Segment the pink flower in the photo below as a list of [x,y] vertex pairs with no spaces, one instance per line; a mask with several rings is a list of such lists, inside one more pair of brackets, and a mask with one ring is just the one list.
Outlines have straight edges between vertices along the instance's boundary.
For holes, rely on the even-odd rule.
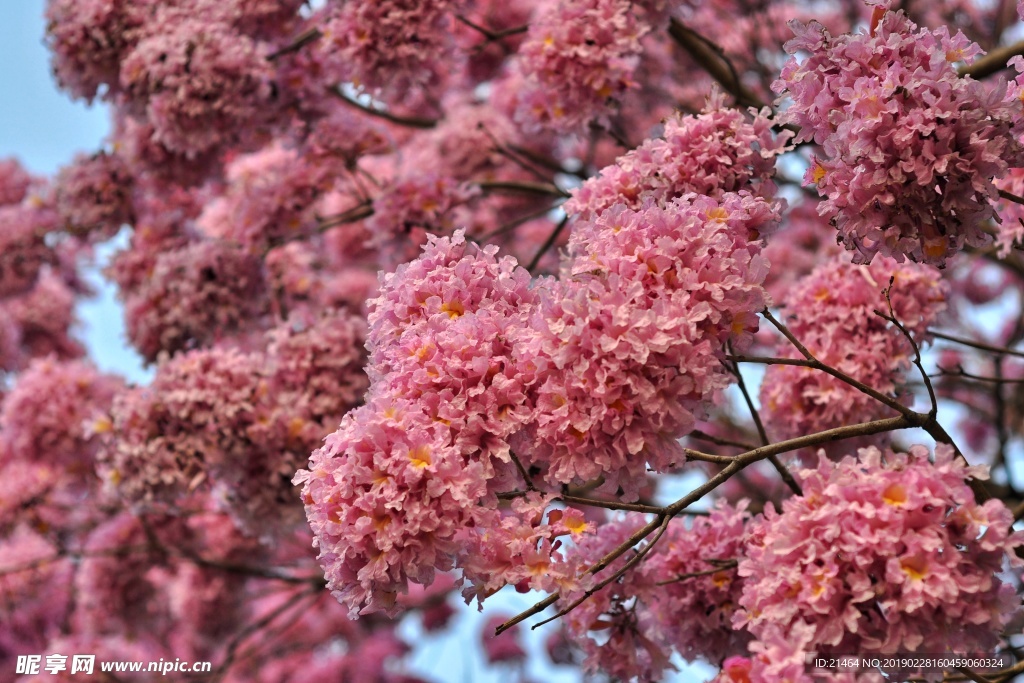
[[985,468],[970,468],[954,456],[952,447],[939,445],[931,462],[928,448],[914,445],[907,454],[868,448],[835,464],[822,457],[816,470],[803,470],[803,495],[785,500],[781,514],[769,507],[753,528],[738,575],[745,578],[740,611],[734,617],[734,626],[747,628],[759,639],[776,629],[810,628],[805,649],[821,653],[988,652],[997,644],[1002,628],[1020,608],[1012,587],[996,577],[1007,560],[1019,566],[1014,550],[1024,539],[1012,530],[1012,513],[996,498],[979,505],[965,479],[986,476]]
[[[870,265],[853,265],[844,253],[823,264],[792,286],[781,304],[789,314],[787,324],[793,334],[822,362],[885,394],[901,393],[913,358],[913,348],[899,329],[875,314],[876,310],[890,315],[883,292],[891,283],[890,298],[895,316],[921,345],[928,340],[927,330],[945,309],[948,287],[934,267],[922,264],[898,264],[890,258],[875,259]],[[884,416],[889,409],[852,386],[816,370],[797,366],[775,365],[768,368],[761,389],[762,415],[776,437],[789,438]],[[787,358],[802,357],[787,340],[780,340],[774,353]]]
[[89,444],[90,424],[108,409],[115,395],[123,386],[121,381],[113,376],[101,374],[92,366],[80,361],[59,362],[52,358],[34,360],[19,376],[12,391],[4,398],[0,411],[0,461],[10,459],[61,467],[74,478],[91,478],[93,467],[93,447]]
[[37,184],[39,180],[26,171],[15,157],[0,159],[0,206],[19,204],[28,194],[33,185]]
[[353,0],[346,2],[332,2],[328,4],[329,13],[323,25],[326,48],[344,69],[346,79],[389,102],[401,102],[407,98],[420,96],[426,91],[432,90],[445,80],[444,76],[457,56],[453,52],[452,34],[453,14],[459,4],[454,0]]
[[202,241],[180,248],[156,253],[149,277],[138,287],[124,293],[127,330],[131,342],[148,361],[154,361],[161,352],[175,353],[194,345],[208,345],[222,337],[258,323],[268,304],[265,297],[263,276],[258,259],[226,242]]
[[437,571],[451,570],[461,545],[454,540],[461,530],[475,525],[481,508],[476,503],[487,492],[481,464],[467,461],[452,445],[448,426],[426,417],[416,405],[404,400],[373,397],[365,405],[347,414],[337,432],[328,436],[324,446],[313,453],[308,470],[300,470],[293,481],[302,487],[302,495],[328,585],[337,598],[349,607],[350,615],[378,611],[397,613],[397,593],[406,592],[409,582],[429,584]]
[[134,213],[132,205],[132,192],[133,178],[124,160],[120,155],[100,152],[90,157],[80,156],[72,164],[61,169],[55,181],[56,208],[65,230],[77,235],[89,235],[101,240],[111,238],[124,224],[134,222]]
[[695,195],[634,211],[618,205],[601,213],[595,220],[576,225],[570,242],[572,278],[537,286],[542,296],[516,341],[517,362],[531,377],[531,399],[537,407],[536,418],[516,441],[517,452],[542,468],[551,484],[583,483],[603,476],[607,491],[622,486],[627,496],[636,496],[649,467],[657,471],[669,470],[685,461],[676,439],[688,433],[730,380],[720,360],[726,341],[745,348],[758,324],[756,315],[767,303],[761,284],[767,271],[756,236],[770,229],[778,217],[778,208],[757,197],[728,193],[720,201]]
[[239,33],[228,24],[200,8],[187,16],[179,14],[181,8],[159,7],[147,22],[142,35],[120,64],[119,82],[131,110],[145,117],[153,127],[153,139],[172,151],[191,157],[218,147],[243,141],[275,111],[274,73],[265,47],[250,37]]
[[591,121],[607,126],[610,112],[626,91],[635,86],[633,75],[641,52],[640,39],[651,27],[638,18],[630,2],[623,0],[560,0],[550,3],[531,21],[527,38],[520,47],[518,68],[524,78],[515,115],[516,120],[528,130],[550,129],[562,133],[583,130]]
[[1024,166],[1024,147],[1018,142],[1021,101],[1005,98],[1005,81],[993,87],[957,74],[953,62],[969,62],[981,49],[959,33],[951,37],[947,29],[920,30],[901,12],[886,12],[871,34],[833,36],[819,24],[792,24],[797,37],[785,46],[790,53],[805,51],[811,54],[802,64],[791,58],[772,88],[793,98],[793,105],[783,111],[779,121],[800,126],[797,142],[812,140],[823,147],[824,155],[814,160],[804,179],[827,198],[818,210],[834,222],[847,249],[856,250],[855,263],[868,263],[877,254],[944,266],[948,258],[966,245],[981,246],[990,240],[980,226],[995,215],[992,204],[998,197],[993,181],[1004,176],[1010,166]]
[[331,183],[325,168],[310,163],[294,149],[287,148],[276,141],[258,152],[238,157],[226,166],[227,186],[223,195],[208,203],[197,220],[198,227],[208,236],[235,241],[257,254],[282,241],[308,236],[317,228],[312,206]]
[[618,158],[614,164],[603,169],[600,174],[586,181],[563,207],[568,214],[578,213],[581,220],[590,220],[615,204],[624,204],[633,210],[652,202],[664,205],[688,192],[719,197],[725,192],[754,191],[768,198],[776,189],[771,179],[774,175],[775,157],[785,149],[790,133],[773,136],[767,110],[749,116],[734,108],[726,107],[723,94],[715,93],[708,99],[705,110],[698,116],[674,115],[665,121],[663,136],[650,139]]

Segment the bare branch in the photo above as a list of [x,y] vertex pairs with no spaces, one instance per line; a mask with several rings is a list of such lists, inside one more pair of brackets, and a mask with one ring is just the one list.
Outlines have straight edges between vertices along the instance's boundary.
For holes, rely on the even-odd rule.
[[1006,68],[1009,61],[1013,56],[1024,55],[1024,40],[1011,45],[995,49],[971,64],[958,69],[959,76],[969,76],[976,79],[981,79],[996,73]]
[[319,29],[314,27],[303,32],[296,36],[290,44],[272,53],[266,57],[267,60],[274,61],[285,55],[299,51],[301,48],[318,40],[323,34]]
[[551,196],[561,198],[565,198],[569,196],[568,194],[553,184],[545,183],[522,181],[480,181],[475,184],[483,190],[488,191],[508,191],[513,193],[536,194]]
[[535,269],[546,252],[550,249],[566,226],[568,222],[568,216],[565,216],[558,224],[538,251],[531,260],[526,269],[531,272]]
[[395,124],[418,129],[429,129],[435,127],[439,121],[434,119],[404,116],[397,115],[382,109],[378,109],[361,103],[345,94],[340,88],[329,88],[328,92],[349,105],[371,116],[383,119]]
[[929,330],[929,334],[937,338],[966,346],[980,350],[987,351],[992,353],[1009,355],[1024,358],[1024,351],[1018,351],[1004,347],[996,346],[940,332],[933,330]]
[[[683,574],[677,577],[656,583],[657,586],[661,586],[668,585],[686,580],[692,578],[696,578],[715,574],[719,572],[735,568],[739,565],[737,560],[729,560],[728,561],[720,562],[719,566],[714,567],[710,569],[701,571]],[[715,561],[709,560],[704,560],[709,563],[713,563]]]
[[[749,412],[754,422],[763,445],[768,445],[770,441],[742,375],[736,362],[731,360],[730,370],[737,380],[738,387],[741,391]],[[802,489],[788,469],[776,456],[772,455],[768,457],[769,462],[776,470],[789,489],[797,495],[802,495]]]
[[719,47],[688,27],[677,19],[673,18],[669,26],[669,34],[710,76],[734,96],[737,104],[741,106],[752,106],[760,109],[766,105],[743,85],[731,63]]

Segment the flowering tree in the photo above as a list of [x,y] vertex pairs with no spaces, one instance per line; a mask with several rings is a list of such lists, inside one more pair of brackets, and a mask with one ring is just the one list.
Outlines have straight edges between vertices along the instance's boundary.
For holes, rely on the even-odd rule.
[[[681,660],[714,664],[720,682],[905,679],[1004,681],[1024,670],[1021,652],[1024,484],[1024,49],[1013,3],[590,0],[48,0],[46,39],[56,80],[72,97],[108,103],[116,125],[103,150],[74,159],[52,179],[35,178],[12,159],[0,163],[0,671],[22,682],[91,675],[31,669],[29,655],[88,652],[108,660],[210,661],[212,671],[175,673],[184,681],[413,681],[396,624],[415,618],[429,632],[447,627],[453,592],[478,605],[508,586],[538,596],[532,609],[490,622],[482,640],[489,660],[525,678],[517,628],[557,621],[549,656],[595,680],[659,680]],[[104,271],[122,298],[129,340],[153,368],[152,383],[137,387],[95,369],[72,334],[74,300],[89,293],[78,273],[96,246],[120,233],[124,244]]]

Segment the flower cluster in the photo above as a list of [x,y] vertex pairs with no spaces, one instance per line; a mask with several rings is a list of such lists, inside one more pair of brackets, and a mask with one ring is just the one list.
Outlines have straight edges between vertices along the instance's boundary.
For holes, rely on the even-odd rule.
[[46,10],[48,47],[51,51],[52,69],[59,85],[76,97],[92,101],[101,87],[117,89],[120,62],[126,51],[135,41],[144,18],[143,4],[124,0],[48,0]]
[[200,241],[181,248],[156,254],[149,277],[135,289],[124,293],[128,337],[134,346],[148,360],[153,362],[162,351],[173,354],[195,344],[207,345],[226,335],[252,325],[267,310],[263,277],[258,259],[227,243],[216,241]]
[[579,589],[585,568],[584,559],[561,539],[567,535],[577,542],[593,530],[593,525],[587,522],[582,512],[572,508],[547,510],[555,496],[530,492],[527,496],[515,499],[508,510],[499,515],[481,516],[489,524],[481,529],[468,529],[459,534],[459,540],[466,544],[466,552],[459,565],[468,584],[462,591],[467,603],[475,597],[481,606],[485,599],[507,585],[515,586],[517,590],[569,591]]
[[[10,359],[13,363],[9,368],[20,369],[32,358],[39,358],[52,355],[59,359],[72,359],[81,357],[84,353],[82,345],[70,335],[70,331],[75,320],[75,290],[54,270],[45,270],[39,276],[33,288],[23,295],[0,300],[0,320],[10,323],[9,329],[14,333],[9,343],[17,347]],[[1,322],[0,327],[7,327]]]
[[[928,340],[927,329],[945,309],[948,287],[936,268],[924,264],[898,263],[888,258],[877,258],[869,265],[853,265],[844,253],[819,266],[791,287],[781,305],[789,312],[788,328],[817,359],[888,396],[900,392],[913,357],[913,349],[903,332],[876,313],[893,314],[919,345]],[[788,438],[884,416],[886,408],[876,400],[836,378],[810,368],[776,364],[768,368],[761,389],[762,414],[777,438]],[[781,339],[775,353],[781,357],[802,358],[787,340]]]
[[38,182],[15,158],[0,159],[0,206],[19,204],[28,194],[29,190]]
[[56,217],[51,208],[30,197],[19,203],[0,206],[0,298],[24,293],[33,287],[44,264],[54,262],[57,257],[45,241],[45,235],[55,227]]
[[156,16],[147,22],[144,34],[126,55],[120,65],[119,82],[133,109],[144,116],[153,127],[153,139],[172,151],[191,157],[225,144],[238,143],[257,124],[267,119],[275,105],[274,71],[266,56],[266,48],[252,38],[238,32],[228,22],[212,21],[199,12],[185,17],[177,16],[178,8],[157,8]]
[[[670,668],[669,658],[674,650],[690,661],[698,658],[717,663],[725,657],[743,652],[750,637],[744,630],[734,630],[731,621],[744,583],[736,574],[735,561],[742,556],[748,516],[743,505],[734,508],[719,502],[707,516],[688,521],[681,518],[672,519],[664,535],[636,568],[630,571],[628,581],[614,582],[600,590],[566,616],[567,638],[586,654],[585,669],[612,673],[623,680],[657,680],[664,670]],[[603,525],[599,534],[584,538],[578,547],[576,559],[592,565],[644,525],[643,515],[629,515],[624,519]],[[626,557],[615,561],[596,578],[620,568]]]
[[408,261],[426,241],[428,235],[451,235],[455,230],[453,210],[467,202],[475,195],[475,189],[450,177],[428,171],[409,174],[397,179],[386,187],[373,201],[373,214],[366,222],[366,227],[371,233],[371,243],[382,251],[382,258],[395,265]]
[[387,101],[400,101],[423,90],[437,86],[449,65],[443,66],[451,55],[453,15],[459,0],[351,0],[344,2],[333,0],[328,6],[331,11],[323,28],[325,39],[334,59],[345,65],[345,78]]
[[274,531],[266,525],[268,519],[285,520],[298,515],[289,481],[299,464],[360,398],[368,382],[361,370],[365,357],[360,348],[365,337],[363,325],[346,313],[334,313],[312,321],[295,320],[271,332],[266,353],[217,348],[186,352],[160,364],[151,386],[122,393],[115,399],[110,419],[98,422],[94,429],[104,437],[100,457],[102,476],[123,498],[145,509],[157,502],[172,502],[205,482],[212,487],[216,501],[245,529],[264,534]]
[[383,278],[380,295],[368,302],[372,377],[389,394],[416,398],[421,410],[450,426],[455,442],[464,455],[474,454],[485,463],[487,477],[495,476],[491,457],[509,463],[507,439],[532,415],[525,394],[524,377],[513,355],[512,340],[516,324],[535,301],[528,273],[510,257],[496,258],[497,247],[479,248],[468,243],[460,232],[450,239],[430,238],[421,257]]
[[965,479],[987,476],[985,468],[968,468],[947,445],[938,445],[930,462],[928,448],[914,445],[908,453],[882,452],[872,446],[836,464],[822,457],[818,469],[802,471],[803,495],[786,500],[779,514],[770,505],[753,527],[738,572],[745,580],[740,603],[743,609],[734,615],[734,626],[748,628],[758,639],[775,629],[812,628],[807,650],[822,653],[987,652],[996,645],[1003,627],[1020,608],[1012,586],[997,578],[1006,561],[1020,565],[1013,551],[1024,539],[1012,530],[1012,514],[998,499],[979,504]]
[[631,2],[625,0],[560,0],[551,3],[531,21],[527,38],[520,47],[518,67],[523,76],[515,120],[528,129],[549,129],[561,132],[572,132],[583,129],[591,122],[607,125],[611,108],[635,84],[633,76],[642,50],[640,39],[651,28],[637,17]]
[[131,198],[133,179],[123,159],[117,154],[100,152],[90,157],[81,156],[58,173],[55,183],[56,209],[65,230],[75,235],[92,235],[101,240],[114,236],[123,224],[135,222]]
[[87,422],[108,409],[115,395],[122,387],[122,382],[113,376],[101,374],[92,366],[82,361],[59,362],[50,357],[35,360],[19,375],[17,383],[0,406],[0,462],[10,459],[36,463],[44,463],[65,468],[75,475],[91,474],[93,464]]
[[946,28],[920,30],[900,12],[886,12],[871,34],[833,36],[819,24],[792,24],[797,36],[785,46],[790,53],[807,52],[811,54],[802,64],[791,58],[773,88],[793,98],[793,104],[781,114],[780,121],[800,126],[796,141],[813,141],[822,146],[825,155],[814,160],[804,179],[826,197],[819,210],[833,221],[846,248],[856,251],[856,263],[870,262],[876,254],[942,265],[965,245],[980,246],[989,240],[981,225],[994,216],[992,204],[999,196],[992,180],[1004,177],[1009,167],[1024,166],[1024,146],[1019,143],[1022,104],[1018,98],[1005,98],[1005,87],[993,87],[957,74],[954,62],[969,62],[981,49],[959,33],[951,37]]
[[542,299],[530,318],[516,351],[523,367],[534,367],[531,391],[538,413],[517,450],[545,468],[550,483],[582,483],[602,476],[609,491],[621,486],[635,498],[649,467],[662,472],[684,462],[676,439],[688,433],[716,395],[730,381],[721,359],[726,341],[742,348],[749,342],[767,298],[760,285],[768,271],[756,237],[778,221],[778,206],[748,194],[725,193],[720,200],[691,194],[664,205],[632,210],[619,204],[579,227],[573,238],[570,277],[542,289]]
[[556,537],[584,532],[588,527],[579,514],[570,511],[542,519],[552,497],[535,496],[513,503],[512,514],[502,515],[494,504],[494,493],[522,486],[519,472],[513,466],[508,440],[533,414],[525,390],[526,381],[512,352],[517,329],[535,301],[528,274],[510,258],[496,259],[496,247],[477,248],[460,232],[450,239],[431,236],[421,256],[382,278],[380,295],[369,302],[369,338],[371,384],[366,405],[347,415],[341,426],[313,456],[309,468],[297,475],[329,585],[353,613],[396,609],[396,595],[407,592],[409,583],[429,583],[436,572],[461,566],[469,583],[464,593],[482,599],[507,584],[546,589],[575,585],[577,566],[566,561]]
[[196,223],[207,235],[238,242],[257,254],[269,245],[307,235],[315,228],[315,221],[310,208],[330,183],[321,168],[309,163],[294,150],[277,143],[269,146],[256,153],[242,156],[230,163],[226,169],[227,187],[223,195],[207,204]]
[[70,561],[58,558],[58,548],[41,534],[21,526],[0,542],[0,602],[6,606],[0,614],[0,659],[13,667],[9,653],[41,650],[47,639],[59,632],[61,624],[66,617],[71,593],[70,587],[74,569]]
[[430,584],[436,572],[452,569],[459,546],[455,537],[463,528],[475,526],[479,499],[486,494],[486,479],[480,462],[468,462],[451,443],[451,430],[442,422],[430,419],[418,406],[402,399],[371,398],[368,403],[347,414],[338,430],[327,437],[325,445],[313,453],[308,470],[299,470],[294,483],[302,485],[307,517],[314,534],[314,542],[330,588],[338,599],[349,606],[352,616],[373,610],[395,614],[397,594],[407,590],[408,581]]
[[755,113],[750,117],[735,108],[726,107],[722,94],[712,94],[703,113],[696,116],[674,115],[665,121],[662,137],[650,139],[617,159],[615,163],[584,183],[564,206],[566,212],[585,220],[592,218],[615,204],[623,203],[636,210],[651,201],[664,204],[687,193],[695,193],[719,197],[723,192],[754,191],[766,197],[774,195],[775,187],[771,180],[774,175],[775,158],[785,149],[790,133],[774,135],[767,111]]

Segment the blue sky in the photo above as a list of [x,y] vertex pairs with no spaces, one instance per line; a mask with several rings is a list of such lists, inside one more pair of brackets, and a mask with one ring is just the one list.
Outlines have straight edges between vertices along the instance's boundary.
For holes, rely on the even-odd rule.
[[[45,0],[0,0],[0,93],[0,158],[15,156],[32,172],[50,176],[78,152],[89,153],[100,148],[109,130],[109,118],[107,108],[100,104],[89,106],[80,101],[74,102],[57,88],[49,68],[49,55],[43,43],[45,24],[43,16]],[[141,360],[126,344],[121,310],[115,299],[113,288],[101,278],[96,267],[90,267],[84,274],[97,290],[97,297],[79,303],[79,336],[85,340],[93,360],[101,369],[118,372],[135,381],[144,381],[149,374],[142,369]],[[97,262],[102,263],[114,247],[106,246],[97,250]]]
[[44,0],[4,0],[0,5],[0,79],[0,157],[17,156],[33,172],[50,174],[72,157],[75,151],[92,151],[98,148],[109,129],[107,113],[103,106],[87,107],[83,102],[74,102],[57,90],[49,69],[48,54],[42,41],[45,25],[43,17]]

